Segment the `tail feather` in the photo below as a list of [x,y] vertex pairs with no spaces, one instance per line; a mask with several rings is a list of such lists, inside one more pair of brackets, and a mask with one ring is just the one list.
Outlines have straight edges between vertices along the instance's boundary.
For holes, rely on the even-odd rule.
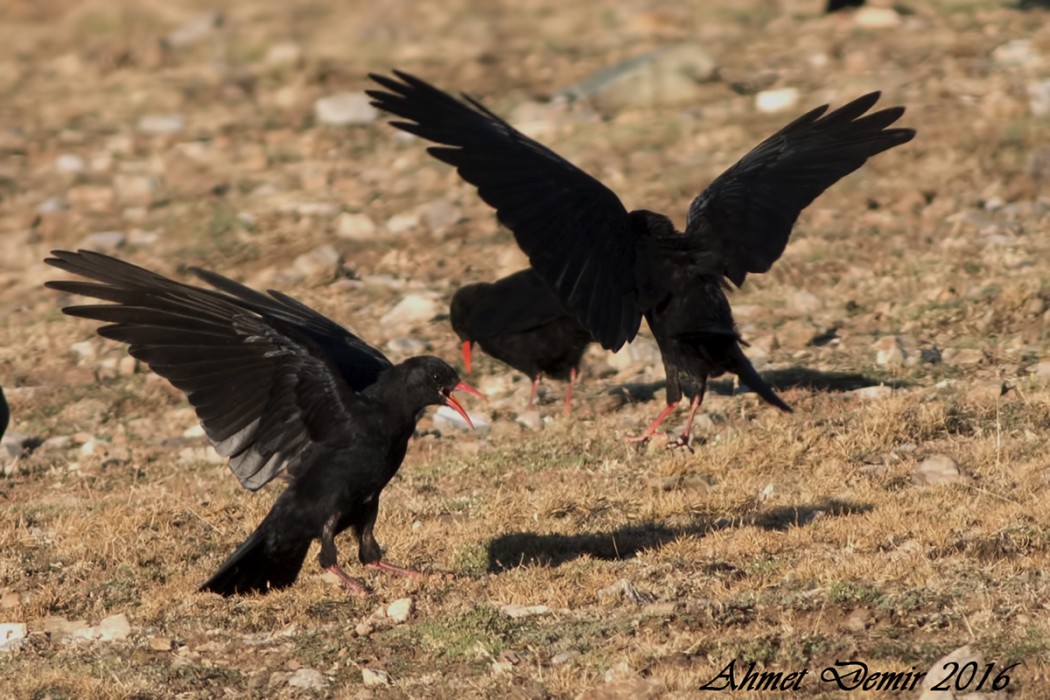
[[772,387],[763,380],[737,343],[731,343],[730,355],[734,362],[733,371],[737,374],[741,381],[768,403],[786,412],[793,412],[793,409],[776,394]]
[[301,569],[311,542],[310,538],[289,538],[287,532],[283,533],[272,525],[273,521],[268,518],[253,532],[223,564],[214,575],[201,585],[199,590],[217,593],[226,597],[253,592],[261,593],[290,586],[296,579]]

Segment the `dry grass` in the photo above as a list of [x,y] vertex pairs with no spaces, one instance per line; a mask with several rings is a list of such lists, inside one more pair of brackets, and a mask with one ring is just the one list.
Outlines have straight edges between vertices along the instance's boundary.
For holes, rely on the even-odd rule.
[[[69,446],[35,450],[0,481],[0,622],[27,622],[31,634],[20,653],[0,656],[0,676],[14,697],[403,697],[572,697],[593,688],[635,697],[687,697],[734,658],[773,670],[811,669],[803,696],[819,696],[818,669],[846,657],[886,670],[920,669],[965,643],[1001,666],[1023,659],[1010,687],[1016,698],[1050,697],[1048,438],[1050,390],[1027,370],[1049,354],[1050,238],[1028,159],[1050,137],[1050,123],[1029,113],[1025,86],[1046,73],[991,62],[991,49],[1019,35],[1050,58],[1050,22],[1045,11],[1017,12],[990,1],[937,3],[896,32],[866,30],[809,12],[819,3],[732,3],[692,10],[638,3],[375,3],[351,8],[312,2],[229,2],[224,36],[164,57],[155,40],[196,12],[159,3],[12,2],[0,24],[0,376],[13,408],[13,430],[42,437],[73,436]],[[571,423],[557,415],[562,388],[552,385],[547,429],[528,434],[511,420],[527,387],[494,363],[482,363],[497,419],[490,436],[432,434],[429,418],[384,499],[376,533],[393,561],[455,576],[409,581],[368,573],[373,599],[347,599],[310,564],[293,589],[227,601],[194,590],[265,514],[275,492],[242,492],[224,465],[208,461],[183,398],[153,376],[121,370],[122,347],[98,342],[98,357],[77,361],[70,344],[92,337],[93,327],[60,316],[56,296],[43,290],[45,252],[104,230],[156,230],[157,241],[120,254],[175,276],[196,263],[293,293],[382,345],[387,339],[374,323],[403,293],[380,285],[294,277],[290,260],[325,243],[334,244],[357,275],[394,275],[447,296],[458,283],[507,273],[522,261],[485,206],[444,167],[382,125],[330,130],[313,123],[312,101],[327,92],[364,87],[363,73],[398,66],[483,96],[503,114],[627,56],[688,37],[701,37],[725,74],[694,109],[633,111],[604,122],[578,108],[558,117],[546,141],[611,184],[629,205],[666,211],[679,220],[697,190],[786,117],[760,115],[726,83],[775,72],[775,84],[799,87],[802,107],[880,87],[907,111],[920,136],[835,187],[805,214],[783,260],[734,296],[744,332],[797,412],[786,416],[717,384],[695,454],[628,447],[621,439],[656,411],[652,401],[607,414],[593,409],[610,385],[659,378],[659,371],[615,376],[593,352]],[[284,203],[332,202],[377,221],[441,197],[462,208],[462,220],[437,237],[421,231],[364,243],[335,238],[331,219],[287,212]],[[981,361],[877,368],[872,342],[890,333],[911,337],[919,349],[980,349]],[[44,632],[46,617],[97,621],[126,613],[133,633],[123,642],[64,645]],[[160,190],[148,206],[92,202],[90,187],[108,188],[116,173],[156,174]],[[916,486],[913,470],[932,454],[948,454],[964,467],[965,479],[946,486]],[[417,603],[411,620],[361,636],[354,629],[383,604],[406,595]],[[188,127],[175,137],[144,137],[133,128],[141,114],[180,112]],[[455,341],[445,323],[414,329],[439,355],[454,357]],[[304,48],[301,64],[268,65],[268,47],[290,39]],[[323,692],[295,689],[285,681],[302,667],[320,670],[329,684]],[[653,601],[637,604],[597,594],[623,578]],[[898,386],[889,398],[866,401],[844,391],[859,382]],[[513,621],[499,611],[504,603],[548,606],[552,613]],[[80,176],[55,173],[52,163],[67,152],[90,164]],[[393,686],[364,691],[360,668],[385,669]],[[801,288],[826,302],[817,312],[798,312],[790,296]],[[69,198],[69,210],[38,216],[37,205],[53,194]],[[834,327],[835,343],[807,343]],[[569,650],[579,655],[554,666],[551,657]]]

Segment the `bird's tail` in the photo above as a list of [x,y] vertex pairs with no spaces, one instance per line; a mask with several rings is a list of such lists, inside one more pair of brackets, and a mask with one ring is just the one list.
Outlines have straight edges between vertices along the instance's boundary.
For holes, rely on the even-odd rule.
[[291,533],[276,526],[271,518],[267,518],[238,548],[224,563],[214,575],[201,585],[200,590],[213,592],[227,597],[252,592],[265,593],[270,590],[288,587],[297,579],[312,540],[308,537],[289,537]]
[[793,409],[778,396],[770,385],[763,380],[744,353],[738,343],[734,342],[731,346],[729,352],[733,364],[732,371],[737,374],[741,381],[768,403],[786,412],[793,412]]

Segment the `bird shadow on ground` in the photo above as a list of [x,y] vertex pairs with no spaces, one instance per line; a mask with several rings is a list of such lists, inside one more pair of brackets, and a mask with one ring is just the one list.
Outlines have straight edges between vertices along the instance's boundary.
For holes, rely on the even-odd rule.
[[[815,392],[840,393],[882,384],[895,389],[908,387],[911,383],[900,380],[884,380],[859,373],[824,371],[798,366],[762,372],[762,376],[777,392],[800,388]],[[606,402],[619,404],[642,403],[654,400],[658,391],[665,389],[666,381],[647,383],[629,383],[616,386],[607,391]],[[723,379],[708,382],[707,393],[723,396],[730,396],[749,392],[746,388],[736,386],[734,381]],[[688,397],[692,397],[692,387],[683,386],[684,392]]]
[[506,533],[488,542],[488,572],[494,573],[525,566],[555,567],[583,556],[610,561],[630,559],[643,550],[657,548],[684,536],[703,536],[709,532],[730,528],[752,526],[767,530],[783,531],[793,526],[804,526],[821,517],[836,517],[868,512],[874,508],[871,504],[830,499],[819,503],[796,506],[781,506],[743,516],[697,519],[685,526],[669,526],[651,522],[626,525],[611,531],[573,534],[539,534],[531,532]]

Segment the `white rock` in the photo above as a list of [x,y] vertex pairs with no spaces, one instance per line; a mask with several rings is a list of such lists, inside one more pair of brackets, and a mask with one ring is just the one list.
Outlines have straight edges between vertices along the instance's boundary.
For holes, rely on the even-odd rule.
[[862,400],[879,400],[891,397],[893,393],[893,389],[885,385],[872,386],[864,387],[848,392],[848,394]]
[[536,605],[528,606],[517,604],[504,604],[500,609],[503,614],[513,619],[517,619],[535,616],[551,614],[551,610],[546,605]]
[[300,668],[293,673],[286,682],[289,686],[306,689],[320,690],[326,688],[328,683],[320,671],[310,668]]
[[78,247],[101,252],[113,252],[124,246],[127,241],[127,235],[119,231],[106,231],[92,233],[83,238]]
[[1046,379],[1050,379],[1050,360],[1044,360],[1028,368],[1028,372],[1038,378],[1046,380]]
[[337,126],[372,123],[378,118],[378,112],[370,103],[370,98],[362,92],[343,92],[320,98],[315,102],[314,111],[317,120],[322,124]]
[[140,118],[137,125],[138,130],[142,133],[149,135],[168,135],[177,133],[183,130],[184,126],[184,119],[182,115],[178,114],[168,114],[164,115],[145,115]]
[[880,366],[889,367],[895,367],[902,366],[906,359],[902,345],[896,336],[885,336],[874,343],[873,347],[876,351],[876,364]]
[[1018,67],[1030,67],[1040,64],[1043,58],[1030,39],[1014,39],[993,49],[991,55],[993,61],[1003,66]]
[[55,170],[61,173],[78,174],[84,172],[86,165],[85,161],[79,156],[71,154],[63,154],[56,159],[55,166]]
[[389,327],[401,324],[419,323],[429,321],[440,312],[439,306],[432,296],[419,294],[408,294],[380,319],[380,326]]
[[299,64],[302,60],[303,56],[303,50],[298,44],[291,42],[284,42],[273,45],[269,48],[264,61],[271,66],[283,66]]
[[787,303],[787,307],[792,311],[803,314],[810,314],[819,311],[825,307],[824,299],[806,290],[797,290],[788,297]]
[[378,669],[361,668],[362,681],[366,687],[374,687],[387,686],[391,684],[391,677],[386,671]]
[[419,212],[423,222],[431,231],[438,231],[457,222],[462,216],[461,209],[446,199],[437,199],[419,207]]
[[920,463],[913,474],[914,481],[919,484],[932,485],[950,484],[958,481],[963,478],[958,463],[948,455],[936,454],[929,457]]
[[755,95],[755,106],[758,111],[764,113],[777,113],[795,107],[797,104],[800,96],[797,88],[790,87],[782,88],[761,91]]
[[95,341],[91,340],[86,340],[71,344],[70,349],[76,357],[79,362],[95,359],[97,356],[97,345]]
[[27,627],[25,623],[0,623],[0,653],[8,653],[17,651],[21,648],[23,641],[27,634]]
[[398,337],[390,340],[386,345],[387,349],[396,354],[411,356],[422,354],[426,352],[429,346],[424,342],[414,338],[408,337]]
[[396,214],[389,219],[386,224],[386,228],[389,233],[398,234],[410,231],[418,227],[420,223],[420,217],[418,213],[412,212],[401,213]]
[[194,17],[161,39],[163,45],[168,48],[178,48],[191,45],[202,40],[210,35],[223,24],[224,17],[220,12],[210,11]]
[[522,412],[516,416],[516,422],[520,425],[531,431],[540,431],[544,426],[542,418],[537,410],[533,409]]
[[[471,431],[471,427],[461,415],[449,406],[440,406],[434,414],[433,423],[438,430],[452,430]],[[486,435],[491,429],[491,418],[482,413],[467,411],[473,426],[473,431],[480,435]]]
[[96,638],[100,641],[118,641],[127,638],[130,634],[131,630],[130,625],[125,615],[122,613],[102,619],[94,629]]
[[579,651],[575,650],[567,650],[556,654],[550,658],[549,663],[552,666],[562,665],[573,660],[581,655]]
[[872,29],[883,29],[894,28],[900,26],[902,20],[900,15],[897,11],[890,7],[864,6],[856,11],[853,16],[853,21],[856,26]]
[[638,365],[658,365],[661,361],[659,348],[655,341],[647,337],[638,336],[630,343],[626,345],[617,352],[609,355],[606,360],[609,365],[618,371],[623,371]]
[[386,607],[386,616],[390,619],[397,623],[402,623],[408,620],[414,611],[414,600],[409,597],[394,600]]
[[158,188],[156,179],[148,175],[136,175],[126,174],[115,176],[113,182],[116,199],[120,204],[127,206],[151,206]]
[[[931,690],[934,686],[938,686],[953,672],[953,668],[962,669],[971,663],[979,669],[978,678],[980,678],[980,672],[985,666],[985,660],[979,652],[969,645],[965,645],[956,649],[933,663],[922,680],[921,685],[922,692],[917,700],[945,700],[957,698],[961,700],[1001,700],[1007,697],[1006,691],[996,691],[990,688],[995,677],[993,673],[981,693],[958,693],[950,691]],[[951,677],[945,685],[953,687],[952,682],[958,678],[958,675]],[[1011,688],[1015,684],[1009,684]]]
[[341,264],[341,257],[337,250],[329,244],[325,244],[297,257],[293,263],[294,269],[305,277],[312,278],[324,278],[329,279],[333,278],[338,274]]
[[1050,79],[1032,82],[1027,85],[1030,111],[1033,116],[1045,116],[1050,114]]
[[345,212],[340,214],[336,222],[336,235],[340,238],[351,240],[370,240],[374,238],[377,230],[375,223],[367,214]]

